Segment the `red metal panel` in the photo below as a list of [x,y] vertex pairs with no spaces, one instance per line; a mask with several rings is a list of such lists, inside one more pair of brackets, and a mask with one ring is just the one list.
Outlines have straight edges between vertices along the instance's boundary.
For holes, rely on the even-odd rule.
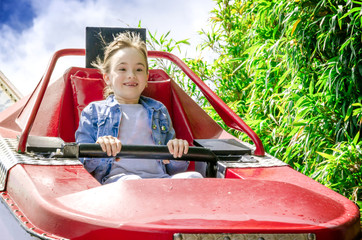
[[80,166],[24,166],[18,165],[11,170],[8,186],[8,193],[27,218],[41,231],[72,239],[96,239],[96,237],[109,238],[113,237],[139,239],[171,239],[174,232],[202,233],[287,233],[312,232],[317,235],[317,239],[334,240],[353,239],[352,236],[357,236],[359,229],[358,209],[347,199],[287,167],[252,169],[233,169],[228,172],[228,176],[240,177],[233,179],[151,179],[125,181],[101,186]]
[[[35,94],[35,98],[30,98],[31,101],[27,103],[31,105],[31,111],[23,113],[23,115],[19,115],[19,118],[25,119],[24,120],[25,125],[22,128],[22,133],[19,140],[18,151],[25,152],[27,139],[34,122],[35,118],[36,117],[41,103],[43,99],[44,95],[49,83],[51,76],[56,64],[57,60],[61,57],[71,55],[85,55],[85,49],[64,49],[56,52],[53,56],[44,77],[39,84],[39,91]],[[32,102],[33,104],[29,103]]]
[[[360,217],[358,207],[352,202],[343,196],[331,190],[311,179],[287,166],[288,167],[256,168],[248,168],[228,169],[226,175],[229,178],[236,178],[248,180],[273,181],[277,183],[290,183],[297,187],[295,192],[289,192],[288,197],[284,199],[279,199],[288,204],[294,206],[293,214],[305,219],[310,214],[314,216],[310,219],[322,228],[317,233],[317,239],[358,239],[360,231],[360,226],[359,221]],[[283,188],[277,189],[274,190],[288,194],[287,190]],[[302,191],[298,191],[299,187]],[[296,214],[300,211],[300,215]]]

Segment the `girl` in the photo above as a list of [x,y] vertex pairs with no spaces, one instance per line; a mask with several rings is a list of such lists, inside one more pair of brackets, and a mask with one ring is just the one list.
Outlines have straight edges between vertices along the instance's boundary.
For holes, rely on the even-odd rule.
[[82,159],[84,166],[97,180],[103,184],[114,182],[118,180],[148,178],[202,178],[201,174],[194,172],[188,172],[180,173],[187,169],[188,165],[187,161],[134,159],[115,159],[116,154],[121,151],[122,144],[163,145],[167,144],[169,151],[175,158],[180,157],[188,152],[189,145],[186,140],[174,139],[175,132],[172,126],[171,120],[166,108],[163,104],[153,99],[141,96],[141,94],[147,85],[149,71],[148,66],[146,45],[138,35],[127,33],[118,35],[106,48],[103,61],[98,58],[94,65],[102,72],[104,80],[107,85],[105,92],[106,100],[91,103],[82,112],[78,129],[75,135],[77,143],[98,143],[110,158],[102,159]]

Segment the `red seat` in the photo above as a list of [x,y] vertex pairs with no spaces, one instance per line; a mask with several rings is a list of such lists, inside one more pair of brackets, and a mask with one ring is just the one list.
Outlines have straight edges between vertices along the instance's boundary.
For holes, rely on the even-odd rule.
[[[73,67],[66,71],[62,77],[50,85],[47,89],[35,120],[30,134],[38,136],[60,137],[66,142],[74,142],[75,138],[74,134],[78,127],[80,114],[84,107],[91,102],[103,99],[103,89],[105,85],[101,74],[95,69],[81,68]],[[149,83],[143,94],[160,101],[165,104],[170,114],[177,138],[186,139],[191,146],[194,139],[201,139],[218,138],[225,133],[221,127],[190,97],[162,70],[150,70]],[[31,106],[32,101],[30,97],[29,103],[29,107],[24,109],[18,109],[16,113],[20,112],[19,117],[28,112]],[[1,121],[15,122],[11,116]],[[35,97],[38,90],[33,91]],[[15,124],[15,130],[19,127]]]
[[[92,101],[103,99],[103,91],[104,83],[101,74],[95,69],[80,68],[74,67],[67,70],[63,76],[48,87],[46,91],[30,134],[38,136],[60,137],[66,142],[75,142],[74,134],[79,125],[79,115],[83,108]],[[190,145],[193,143],[193,139],[201,139],[218,138],[223,133],[223,129],[190,97],[162,70],[151,70],[148,87],[144,90],[144,95],[149,96],[164,103],[168,109],[175,129],[177,138],[185,139],[189,141]],[[18,118],[16,119],[18,124],[22,122],[20,118],[26,118],[27,114],[31,108],[33,100],[37,95],[38,89],[36,89],[30,99],[27,105],[24,109],[18,109],[17,112],[21,111]],[[1,121],[15,121],[10,118]],[[16,123],[14,129],[16,129]]]
[[[193,138],[187,118],[185,113],[176,94],[172,94],[171,81],[169,76],[162,70],[150,70],[148,85],[142,94],[142,95],[150,97],[163,103],[167,108],[170,114],[178,138],[187,139],[191,145],[194,139]],[[79,118],[82,111],[90,102],[104,99],[103,98],[103,90],[105,86],[102,76],[96,69],[86,69],[72,68],[66,76],[70,79],[66,82],[70,82],[71,86],[73,102],[74,124],[75,128],[77,128],[79,123]],[[194,169],[193,165],[192,163],[190,169]]]
[[[80,114],[84,107],[91,102],[103,99],[103,89],[105,85],[101,74],[95,69],[73,67],[67,70],[63,76],[48,86],[32,127],[30,135],[37,136],[58,137],[67,142],[75,142],[75,132],[78,127]],[[162,70],[150,70],[150,74],[149,83],[143,94],[160,101],[165,104],[170,114],[177,138],[182,139],[186,139],[192,146],[195,139],[225,138],[230,136],[189,96]],[[38,85],[33,94],[23,100],[23,104],[27,101],[26,105],[16,104],[6,112],[11,113],[1,119],[1,122],[6,124],[10,130],[7,136],[12,136],[24,125],[22,120],[26,120],[39,91],[40,85]],[[189,169],[194,169],[194,165],[192,162]]]
[[[104,99],[103,96],[103,90],[105,87],[105,82],[104,82],[101,74],[97,70],[91,69],[77,69],[79,70],[69,76],[72,89],[73,100],[74,108],[75,124],[78,125],[80,115],[85,106],[92,102]],[[172,105],[171,82],[170,78],[163,70],[150,70],[150,73],[148,83],[148,87],[143,91],[142,95],[150,97],[159,101],[163,103],[167,107],[172,119],[173,117]]]

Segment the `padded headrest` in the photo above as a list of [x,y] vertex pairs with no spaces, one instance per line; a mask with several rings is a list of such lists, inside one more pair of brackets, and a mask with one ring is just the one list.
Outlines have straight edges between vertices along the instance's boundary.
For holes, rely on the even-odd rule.
[[72,75],[71,78],[71,83],[73,91],[73,99],[75,111],[75,115],[79,117],[83,109],[90,103],[94,101],[98,101],[103,99],[103,91],[106,85],[102,78],[95,78],[81,77],[76,75]]
[[107,45],[114,40],[114,37],[121,33],[128,32],[132,32],[140,35],[141,39],[146,42],[146,28],[129,28],[107,27],[86,27],[86,68],[93,68],[91,63],[95,61],[97,57],[104,58],[104,41]]

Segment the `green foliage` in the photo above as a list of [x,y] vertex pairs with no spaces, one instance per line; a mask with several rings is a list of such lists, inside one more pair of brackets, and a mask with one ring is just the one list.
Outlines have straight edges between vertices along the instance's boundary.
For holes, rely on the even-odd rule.
[[[361,149],[362,93],[362,2],[349,0],[234,0],[215,0],[216,7],[212,12],[210,29],[199,32],[204,38],[202,51],[213,51],[218,57],[211,64],[202,59],[185,59],[195,72],[214,87],[219,96],[241,116],[261,138],[267,152],[286,162],[299,171],[313,178],[357,203],[362,203],[362,153]],[[226,129],[214,110],[204,103],[202,98],[196,98],[201,101],[208,113]],[[244,141],[249,141],[245,134],[227,129]],[[188,90],[192,89],[189,82],[185,82],[184,88]],[[193,89],[190,93],[198,95]]]
[[[267,151],[286,162],[299,171],[313,178],[356,202],[362,202],[361,141],[360,136],[362,116],[362,83],[361,79],[362,71],[362,34],[361,1],[339,1],[321,0],[317,1],[289,0],[238,0],[232,1],[216,0],[217,7],[213,10],[211,19],[212,25],[209,31],[202,30],[201,34],[205,37],[203,49],[212,49],[219,56],[212,65],[208,72],[218,78],[206,77],[214,80],[219,95],[228,104],[237,104],[237,112],[261,138]],[[246,140],[244,135],[235,133],[242,139]],[[196,73],[201,70],[195,67]]]
[[[162,69],[167,72],[170,77],[174,80],[182,87],[184,91],[202,106],[207,107],[208,103],[204,96],[187,76],[174,64],[169,61],[161,59],[149,59],[149,65],[150,69],[154,68],[158,68]],[[163,51],[175,54],[177,56],[182,53],[182,48],[186,45],[190,45],[187,39],[180,40],[176,41],[170,37],[170,30],[169,32],[160,36],[157,35],[157,32],[154,33],[148,32],[148,36],[147,45],[148,50],[159,51]],[[210,68],[207,63],[206,63],[200,59],[186,59],[186,55],[184,59],[186,61],[188,66],[194,69],[198,69],[198,76],[205,80],[206,76],[213,75],[209,72],[208,68]],[[215,112],[209,114],[214,114],[216,118]]]
[[[190,96],[194,96],[195,99],[203,99],[201,92],[197,90],[197,88],[177,66],[173,64],[169,61],[161,59],[150,59],[149,64],[151,69],[154,68],[158,68],[162,69],[168,73],[170,77],[178,83]],[[190,45],[187,39],[177,41],[171,38],[170,37],[170,31],[160,36],[157,35],[157,32],[154,33],[148,32],[148,36],[147,44],[148,50],[159,51],[163,51],[171,53],[178,55],[182,52],[181,49],[184,45]],[[194,66],[198,66],[198,60],[194,60],[190,61],[190,65]],[[201,65],[204,63],[200,61]]]

